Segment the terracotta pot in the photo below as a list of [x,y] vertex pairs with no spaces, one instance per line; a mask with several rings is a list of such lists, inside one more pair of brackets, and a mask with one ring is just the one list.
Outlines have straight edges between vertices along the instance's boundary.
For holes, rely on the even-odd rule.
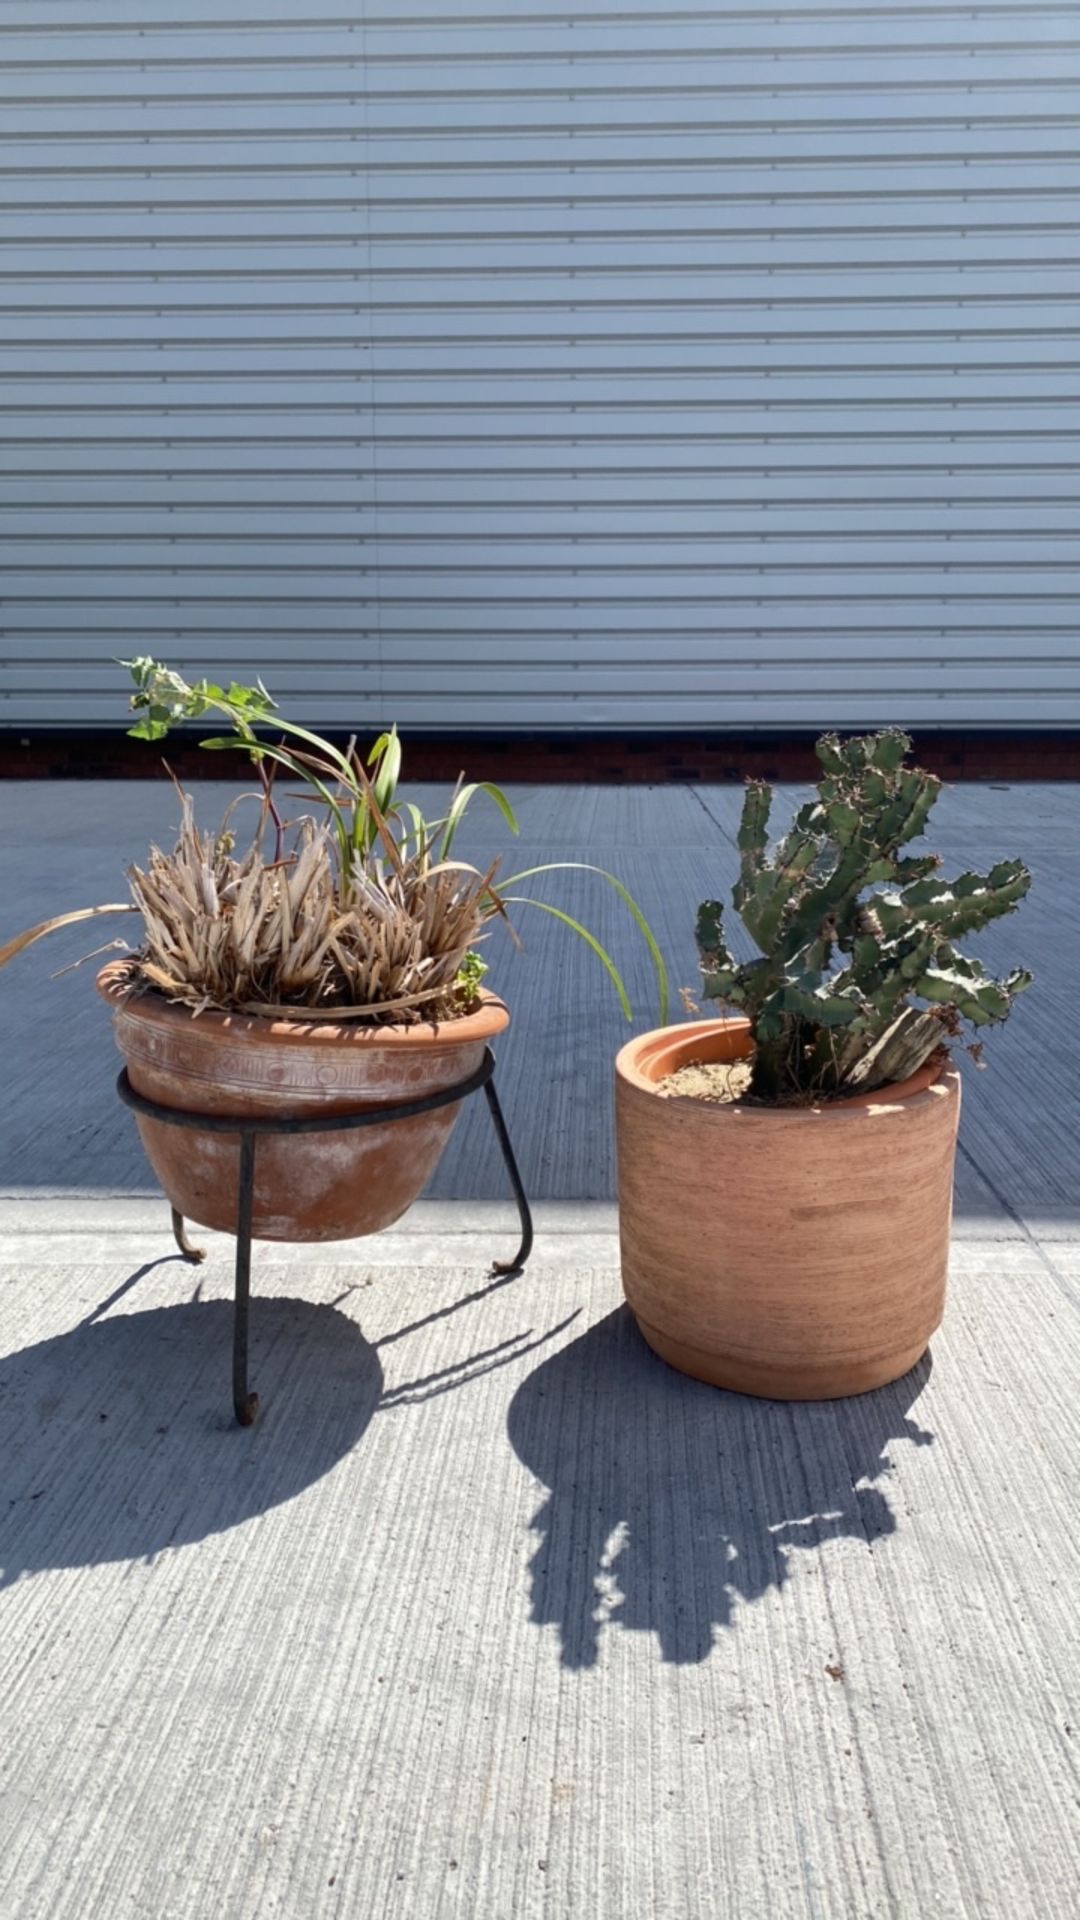
[[960,1101],[960,1077],[946,1061],[872,1094],[810,1108],[769,1109],[736,1103],[725,1106],[657,1092],[658,1081],[691,1061],[732,1061],[749,1055],[749,1024],[741,1017],[659,1029],[629,1042],[616,1058],[616,1102],[622,1271],[626,1296],[645,1339],[673,1367],[714,1384],[767,1398],[813,1400],[857,1394],[899,1377],[918,1361],[942,1316],[951,1218],[953,1166]]
[[[420,1099],[464,1081],[480,1067],[488,1042],[510,1024],[508,1009],[488,993],[475,1013],[440,1025],[364,1027],[250,1018],[207,1011],[196,1016],[152,990],[128,992],[128,962],[111,963],[98,975],[98,990],[114,1007],[114,1033],[135,1091],[165,1105],[191,1112],[245,1116],[342,1115]],[[460,1108],[459,1103],[383,1127],[292,1137],[261,1136],[257,1144],[253,1228],[255,1238],[288,1241],[337,1240],[376,1232],[402,1216],[437,1166]],[[179,1128],[139,1115],[136,1120],[147,1156],[171,1204],[189,1219],[214,1229],[235,1229],[240,1136]]]

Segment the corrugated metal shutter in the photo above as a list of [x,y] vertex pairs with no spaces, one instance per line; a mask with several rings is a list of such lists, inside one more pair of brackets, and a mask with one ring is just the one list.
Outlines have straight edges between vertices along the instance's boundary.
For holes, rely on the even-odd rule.
[[0,22],[3,521],[2,721],[12,725],[120,722],[115,653],[152,649],[196,671],[263,672],[299,716],[361,726],[394,716],[409,726],[1027,725],[1080,723],[1076,609],[1080,14],[1070,5],[639,5],[636,0],[319,0],[308,19],[297,0],[6,0]]

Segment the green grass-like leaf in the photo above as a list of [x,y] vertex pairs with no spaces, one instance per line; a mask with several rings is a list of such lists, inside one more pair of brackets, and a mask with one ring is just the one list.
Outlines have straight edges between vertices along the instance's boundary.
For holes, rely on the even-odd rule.
[[593,873],[610,885],[630,912],[644,938],[650,954],[657,982],[660,1026],[667,1023],[670,1003],[670,985],[668,973],[661,951],[645,915],[624,884],[610,872],[590,863],[578,862],[556,862],[543,864],[512,875],[500,883],[502,887],[516,885],[527,879],[549,872],[578,871]]
[[547,913],[569,927],[593,950],[604,966],[615,987],[626,1021],[632,1022],[632,1008],[624,982],[611,956],[591,932],[567,913],[549,903],[526,896],[508,896],[503,893],[502,898],[505,905],[526,905]]
[[483,793],[496,804],[511,832],[516,836],[519,832],[517,820],[512,807],[504,792],[496,784],[489,782],[473,782],[461,787],[454,796],[446,818],[440,857],[445,859],[449,854],[458,830],[470,803],[478,793]]

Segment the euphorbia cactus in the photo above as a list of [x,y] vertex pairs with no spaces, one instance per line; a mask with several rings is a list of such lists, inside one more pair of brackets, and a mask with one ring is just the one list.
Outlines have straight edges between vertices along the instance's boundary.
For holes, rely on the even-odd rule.
[[1028,890],[1031,876],[1019,860],[1003,861],[985,876],[968,872],[952,882],[939,879],[939,856],[902,857],[899,849],[922,832],[942,784],[934,775],[903,765],[912,743],[906,733],[893,729],[844,741],[827,734],[815,748],[823,770],[815,798],[801,808],[770,859],[766,841],[772,793],[765,782],[748,783],[738,842],[742,865],[732,902],[761,956],[739,965],[726,947],[721,904],[707,900],[698,911],[697,932],[705,994],[748,1015],[754,1043],[750,1095],[773,1103],[869,1090],[916,1072],[965,1018],[974,1028],[1005,1020],[1015,995],[1032,982],[1024,969],[997,980],[955,949],[953,940],[1012,910]]

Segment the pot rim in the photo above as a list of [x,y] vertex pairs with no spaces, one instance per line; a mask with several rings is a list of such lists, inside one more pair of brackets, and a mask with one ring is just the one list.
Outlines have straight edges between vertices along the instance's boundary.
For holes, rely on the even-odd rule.
[[[760,1123],[796,1121],[808,1115],[833,1118],[896,1107],[923,1096],[936,1086],[947,1092],[959,1087],[959,1076],[944,1048],[913,1075],[863,1093],[853,1093],[831,1101],[774,1107],[737,1101],[723,1103],[700,1100],[691,1095],[660,1094],[657,1080],[642,1070],[639,1061],[646,1052],[654,1057],[679,1038],[690,1040],[719,1032],[730,1033],[733,1042],[740,1032],[749,1035],[750,1021],[746,1016],[737,1014],[655,1028],[626,1042],[615,1058],[616,1079],[636,1093],[671,1104],[677,1111],[691,1109],[721,1124],[739,1116]],[[746,1057],[749,1047],[733,1050],[731,1059]]]
[[153,986],[132,981],[130,956],[107,963],[96,976],[96,990],[115,1012],[157,1026],[193,1025],[206,1040],[261,1045],[309,1045],[360,1048],[450,1049],[489,1040],[510,1026],[510,1010],[499,996],[481,987],[479,1008],[452,1021],[435,1022],[425,1021],[412,1025],[367,1025],[357,1022],[286,1020],[207,1009],[199,1013],[170,999]]

